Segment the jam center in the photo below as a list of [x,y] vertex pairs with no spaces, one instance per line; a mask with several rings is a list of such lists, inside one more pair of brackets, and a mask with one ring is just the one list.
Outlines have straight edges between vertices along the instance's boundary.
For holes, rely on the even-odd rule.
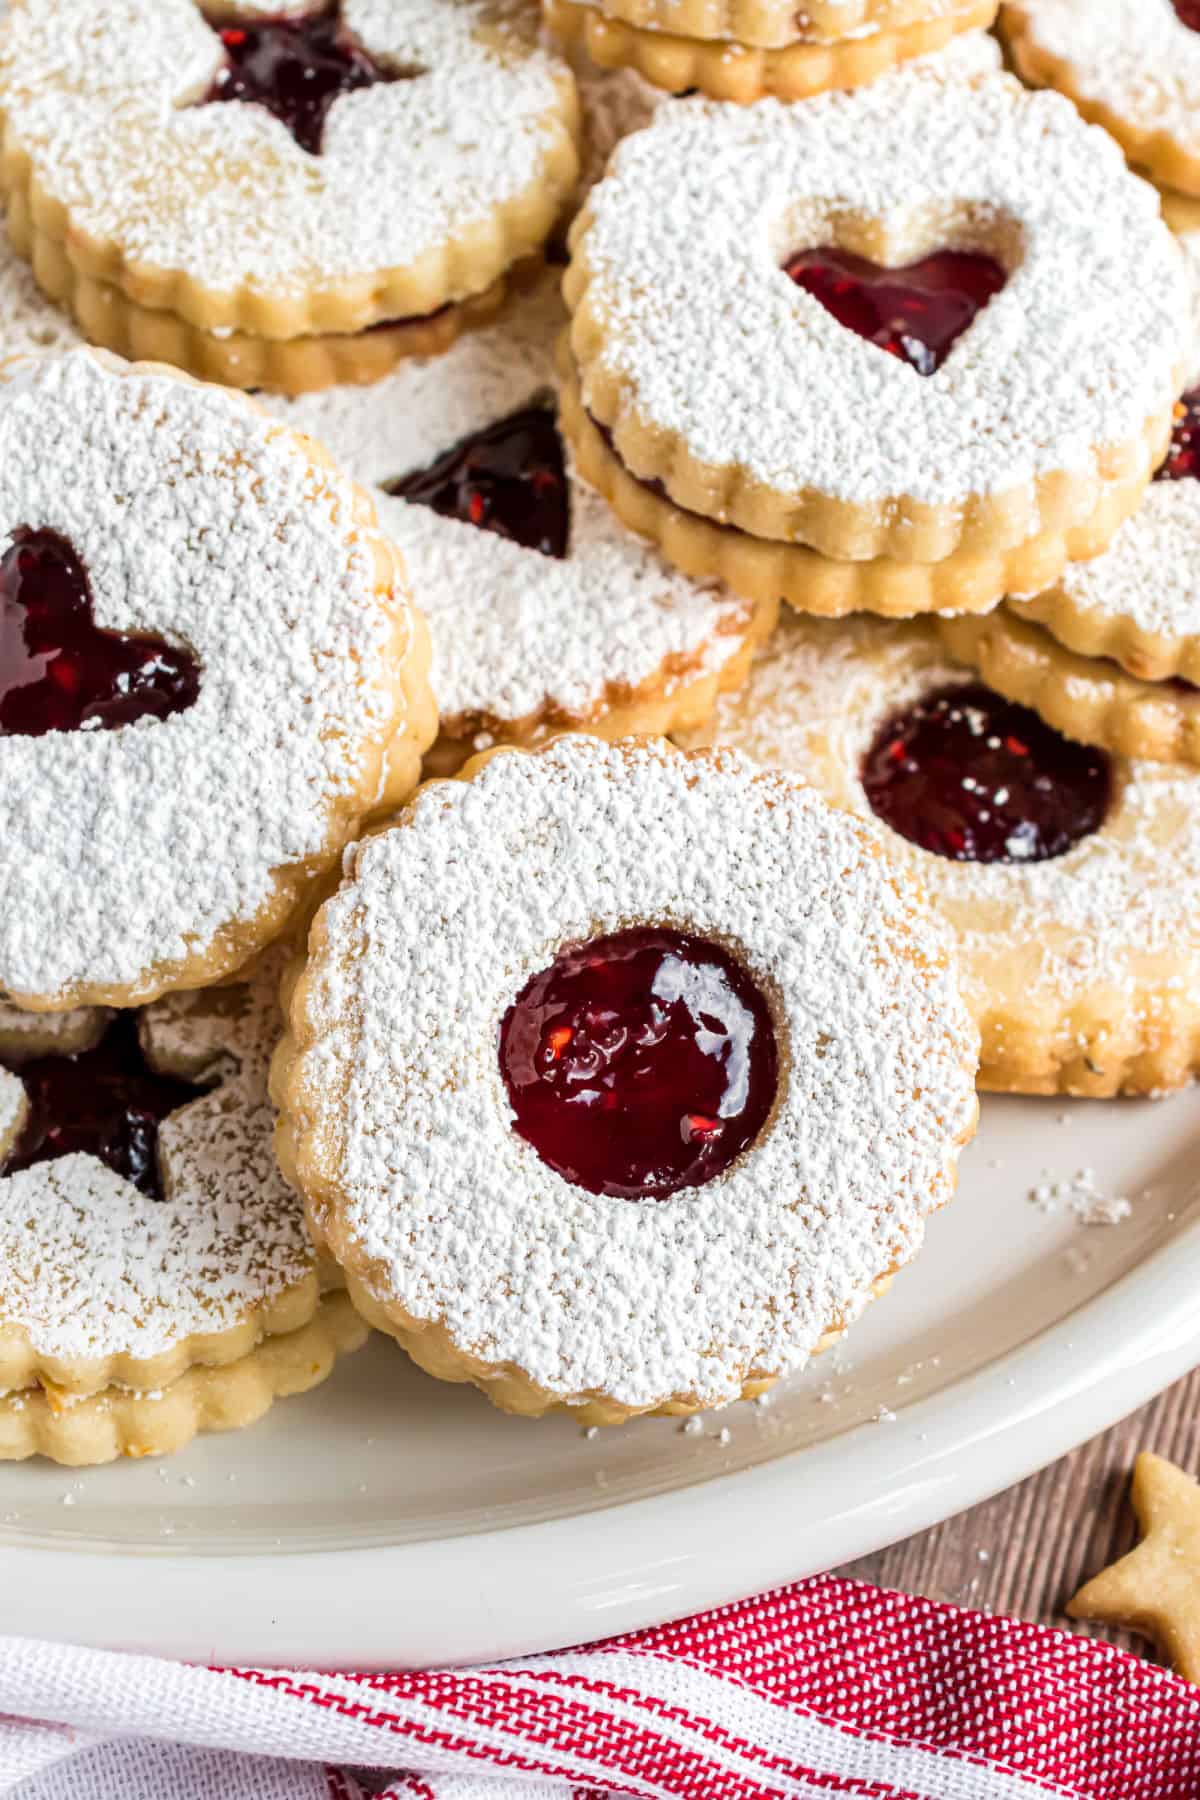
[[944,250],[902,267],[887,268],[831,245],[795,253],[783,267],[789,278],[815,298],[842,325],[927,376],[938,370],[955,342],[1006,282],[1006,271],[991,257],[975,252]]
[[239,100],[261,105],[287,127],[301,148],[315,156],[321,153],[326,119],[333,102],[342,94],[379,84],[414,78],[420,69],[386,69],[353,39],[342,23],[339,0],[318,11],[231,22],[226,18],[209,18],[225,49],[226,61],[202,104]]
[[[1195,388],[1184,394],[1176,406],[1171,438],[1166,458],[1154,477],[1158,481],[1200,478],[1200,388]],[[1200,0],[1197,0],[1197,17],[1200,21]]]
[[1194,31],[1200,31],[1200,0],[1174,0],[1175,11],[1183,24]]
[[161,1198],[157,1153],[158,1125],[169,1114],[195,1098],[196,1088],[179,1080],[153,1072],[144,1061],[133,1013],[120,1013],[95,1048],[73,1055],[44,1057],[13,1067],[25,1087],[29,1118],[3,1166],[5,1175],[72,1153],[90,1153],[152,1198]]
[[1111,797],[1111,765],[1105,752],[1067,740],[1029,709],[1007,701],[980,683],[941,688],[885,722],[864,758],[861,778],[867,798],[877,816],[904,838],[926,850],[954,861],[1028,863],[1055,859],[1101,827]]
[[755,1139],[770,1113],[777,1087],[778,1061],[774,1029],[765,999],[745,969],[719,945],[670,929],[641,926],[564,950],[525,986],[502,1020],[499,1050],[501,1069],[518,1131],[558,1175],[592,1192],[632,1199],[662,1199],[715,1178]]
[[570,528],[570,509],[563,450],[554,413],[545,406],[530,405],[460,441],[430,465],[386,484],[386,492],[429,507],[442,516],[466,522],[557,559],[566,558]]
[[0,735],[40,736],[52,731],[115,729],[147,716],[161,719],[192,706],[199,694],[199,668],[191,654],[155,638],[103,630],[95,625],[87,573],[68,542],[54,532],[21,527],[0,559]]

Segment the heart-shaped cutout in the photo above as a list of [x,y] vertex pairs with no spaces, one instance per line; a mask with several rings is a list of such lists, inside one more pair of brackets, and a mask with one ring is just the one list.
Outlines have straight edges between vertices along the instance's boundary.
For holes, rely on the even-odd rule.
[[1171,438],[1166,458],[1154,476],[1155,481],[1175,481],[1185,479],[1200,479],[1200,386],[1184,394],[1176,406]]
[[941,250],[901,267],[885,268],[858,254],[830,245],[797,252],[783,266],[789,278],[819,301],[840,324],[927,376],[934,373],[974,318],[1006,284],[1007,272],[994,258],[977,251]]
[[92,599],[86,571],[69,543],[55,532],[19,527],[0,561],[0,736],[40,736],[52,731],[117,728],[146,716],[162,718],[191,706],[199,694],[199,668],[193,656],[156,638],[102,630],[94,622]]
[[566,558],[570,529],[570,504],[563,450],[554,413],[547,406],[530,405],[461,440],[429,466],[384,484],[387,493],[429,507],[441,516],[460,520],[556,559]]
[[1194,31],[1200,31],[1200,0],[1174,0],[1175,10],[1181,22],[1190,29]]
[[203,104],[238,100],[261,105],[286,126],[302,149],[313,155],[321,154],[326,117],[335,99],[348,92],[419,76],[420,68],[387,69],[357,42],[343,24],[340,4],[336,2],[314,13],[230,21],[226,15],[210,18],[226,52],[226,60]]
[[89,1153],[153,1198],[162,1198],[157,1153],[159,1122],[195,1098],[197,1089],[182,1080],[155,1072],[145,1059],[133,1013],[120,1013],[94,1048],[69,1055],[50,1055],[23,1063],[15,1071],[24,1086],[27,1109],[26,1120],[8,1157],[0,1165],[5,1176],[71,1153]]

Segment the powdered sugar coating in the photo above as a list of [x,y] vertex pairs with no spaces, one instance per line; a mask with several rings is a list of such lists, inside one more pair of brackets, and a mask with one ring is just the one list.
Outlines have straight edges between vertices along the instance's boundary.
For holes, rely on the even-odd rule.
[[97,1007],[81,1008],[54,1014],[27,1012],[0,999],[0,1060],[18,1064],[36,1056],[53,1053],[69,1054],[89,1047],[98,1041],[112,1015],[109,1010]]
[[0,1158],[4,1154],[21,1126],[25,1105],[23,1086],[17,1076],[0,1065]]
[[[1094,472],[1097,446],[1128,443],[1171,403],[1188,333],[1190,294],[1178,249],[1162,224],[1154,192],[1129,174],[1117,147],[1055,94],[1030,94],[1005,75],[946,82],[921,68],[850,94],[826,94],[794,107],[770,100],[739,108],[691,98],[660,110],[650,128],[623,141],[589,203],[591,225],[575,249],[588,278],[581,305],[605,327],[598,363],[621,390],[621,407],[654,430],[677,435],[705,468],[739,472],[783,495],[815,492],[858,504],[908,499],[940,506],[1013,490],[1054,471]],[[839,235],[835,221],[848,213],[885,225],[901,261],[948,243],[989,247],[1010,269],[1007,285],[981,312],[936,373],[927,378],[843,327],[781,271],[788,253]],[[585,400],[592,405],[590,369],[583,369]]]
[[1106,553],[1085,563],[1068,564],[1057,586],[1079,613],[1108,620],[1127,619],[1143,631],[1177,639],[1200,635],[1200,483],[1188,479],[1151,483],[1139,510],[1121,529]]
[[[379,491],[376,496],[382,526],[401,548],[413,587],[431,624],[435,649],[431,680],[441,708],[443,731],[454,737],[519,721],[548,710],[586,723],[606,709],[610,689],[635,689],[659,675],[667,685],[721,669],[742,645],[751,608],[726,590],[691,582],[624,529],[600,497],[569,469],[570,536],[567,559],[557,560]],[[270,405],[280,416],[324,441],[358,480],[377,485],[425,466],[461,440],[554,389],[552,346],[566,316],[550,281],[499,326],[463,338],[443,357],[406,363],[372,387],[336,389]]]
[[[1170,765],[1115,759],[1115,798],[1102,828],[1059,858],[1034,864],[956,862],[928,853],[892,832],[885,834],[890,856],[921,882],[952,925],[958,940],[964,994],[978,1017],[986,1016],[999,994],[1016,988],[1024,1005],[1063,1012],[1097,991],[1132,996],[1156,986],[1185,998],[1200,978],[1200,774]],[[885,720],[941,686],[975,680],[973,673],[948,661],[931,625],[859,620],[829,622],[788,617],[759,657],[743,694],[721,701],[706,739],[818,784],[829,799],[865,818],[873,817],[859,778],[863,756]]]
[[[278,968],[273,966],[250,988],[167,998],[144,1011],[140,1025],[149,1058],[221,1083],[166,1118],[158,1132],[165,1198],[152,1201],[90,1154],[71,1154],[0,1179],[0,1326],[20,1329],[35,1354],[48,1357],[156,1356],[196,1334],[226,1330],[310,1276],[316,1264],[298,1201],[277,1170],[272,1152],[273,1114],[266,1092],[266,1066],[280,1029],[275,997]],[[182,1034],[190,1049],[181,1063],[171,1052]]]
[[0,392],[0,542],[21,525],[50,528],[69,540],[90,576],[96,622],[105,628],[153,633],[189,647],[201,666],[200,697],[182,713],[117,729],[0,738],[0,819],[6,851],[0,871],[0,989],[19,999],[138,986],[150,972],[205,951],[230,924],[254,922],[275,895],[278,875],[330,852],[361,810],[370,748],[390,737],[397,706],[391,652],[400,601],[379,593],[375,544],[354,517],[355,493],[345,477],[315,467],[290,435],[240,397],[79,351],[24,367]]
[[1021,28],[1034,48],[1070,66],[1072,86],[1082,101],[1101,107],[1141,132],[1166,132],[1194,155],[1200,154],[1200,36],[1181,21],[1172,0],[1038,0],[1020,7]]
[[[631,69],[606,70],[591,62],[584,54],[571,58],[582,104],[585,124],[584,165],[580,183],[581,198],[602,178],[612,151],[623,138],[649,124],[661,106],[673,98],[667,91],[655,87]],[[915,60],[909,67],[927,64],[943,75],[970,76],[997,70],[1002,60],[998,42],[988,32],[977,30],[958,34],[942,50]]]
[[68,315],[57,308],[42,294],[27,264],[14,253],[6,238],[0,238],[0,364],[9,359],[68,350],[83,342],[80,332]]
[[[288,1091],[303,1087],[306,1135],[329,1158],[341,1190],[337,1236],[372,1291],[419,1320],[443,1319],[457,1346],[493,1364],[512,1363],[553,1395],[603,1394],[636,1408],[688,1393],[712,1404],[735,1397],[749,1368],[779,1373],[800,1366],[831,1321],[856,1317],[875,1280],[919,1249],[926,1214],[950,1196],[957,1143],[972,1129],[976,1046],[937,932],[915,894],[878,853],[879,833],[831,810],[813,790],[755,771],[742,757],[680,758],[662,743],[572,737],[537,755],[501,751],[468,781],[427,786],[398,828],[359,847],[343,888],[323,912],[323,940],[303,983],[306,1050]],[[668,923],[719,940],[742,958],[774,1009],[784,1071],[776,1110],[757,1142],[719,1179],[642,1205],[583,1191],[555,1174],[514,1131],[496,1054],[500,1018],[523,984],[566,944],[647,921]]]
[[127,259],[184,274],[219,294],[243,289],[275,297],[319,293],[375,271],[410,268],[477,226],[538,182],[550,147],[561,142],[563,63],[531,40],[528,7],[496,0],[342,0],[344,26],[387,67],[423,70],[416,78],[378,84],[336,97],[327,117],[320,156],[309,155],[266,108],[246,103],[198,106],[225,60],[220,40],[192,0],[111,0],[99,16],[90,0],[27,0],[5,25],[0,54],[7,142],[31,158],[39,188],[69,210],[73,227],[101,242],[115,242]]

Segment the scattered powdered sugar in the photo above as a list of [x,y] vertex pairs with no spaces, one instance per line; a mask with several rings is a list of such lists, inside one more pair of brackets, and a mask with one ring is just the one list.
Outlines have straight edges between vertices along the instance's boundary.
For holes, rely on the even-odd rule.
[[[605,324],[600,363],[622,388],[621,410],[685,442],[692,456],[713,469],[738,469],[785,495],[815,491],[862,504],[903,497],[938,505],[1022,487],[1051,471],[1092,472],[1098,446],[1140,440],[1148,417],[1169,407],[1189,338],[1191,294],[1179,249],[1160,219],[1155,192],[1128,172],[1117,146],[1057,95],[1027,92],[1005,74],[952,82],[912,69],[856,92],[827,94],[793,107],[769,99],[743,108],[691,98],[660,109],[650,127],[622,141],[589,203],[593,222],[577,249],[590,277],[581,305]],[[1010,267],[1007,285],[982,311],[935,375],[925,377],[845,328],[781,271],[789,252],[836,237],[848,213],[883,224],[900,262],[947,243],[991,249]]]
[[0,1062],[19,1063],[47,1054],[71,1054],[90,1047],[98,1041],[112,1015],[108,1009],[93,1007],[53,1014],[28,1012],[0,999]]
[[[1164,992],[1184,997],[1200,985],[1200,773],[1170,765],[1116,760],[1114,803],[1101,829],[1058,858],[1034,864],[957,862],[928,853],[892,832],[886,836],[893,860],[919,878],[958,935],[963,989],[977,1017],[990,1011],[998,994],[1021,995],[1032,1006],[1066,1009],[1091,991],[1119,991],[1134,998]],[[948,661],[929,623],[891,624],[875,620],[817,621],[790,615],[760,655],[744,691],[721,698],[711,729],[697,736],[739,749],[767,767],[777,767],[815,782],[829,799],[865,817],[873,817],[859,778],[862,757],[884,720],[941,686],[975,677]]]
[[[1057,585],[1078,612],[1111,620],[1128,620],[1141,630],[1179,640],[1200,635],[1200,485],[1190,479],[1152,482],[1137,513],[1122,526],[1108,550],[1097,558],[1067,566]],[[1044,609],[1034,603],[1033,617],[1044,618]],[[1026,610],[1018,596],[1013,609],[1020,614]]]
[[[489,1363],[513,1363],[557,1396],[603,1393],[638,1408],[684,1393],[707,1405],[736,1397],[749,1368],[777,1374],[801,1366],[830,1323],[854,1319],[881,1273],[917,1252],[926,1215],[951,1196],[958,1141],[972,1128],[977,1041],[959,998],[940,929],[880,852],[880,833],[829,807],[815,791],[728,755],[688,759],[657,743],[571,737],[540,754],[500,753],[473,780],[428,786],[398,826],[351,852],[346,883],[324,912],[325,941],[305,984],[311,1042],[296,1073],[306,1098],[295,1128],[313,1134],[336,1173],[347,1256],[379,1298],[418,1319],[442,1319],[458,1345]],[[517,991],[565,945],[647,921],[670,923],[734,947],[771,1000],[784,1055],[778,1107],[758,1141],[720,1179],[644,1205],[583,1191],[553,1172],[514,1130],[496,1055],[498,1024]]]
[[1061,1179],[1046,1178],[1029,1191],[1028,1200],[1048,1215],[1067,1211],[1081,1224],[1088,1226],[1109,1226],[1119,1224],[1131,1216],[1133,1208],[1131,1200],[1122,1196],[1107,1196],[1099,1186],[1094,1168],[1083,1168],[1073,1178]]
[[385,65],[421,74],[339,95],[329,111],[319,157],[302,150],[283,123],[256,103],[200,104],[225,59],[220,40],[193,0],[110,0],[99,16],[90,0],[29,0],[5,24],[0,54],[8,142],[30,157],[38,187],[68,209],[74,228],[160,269],[181,271],[218,293],[243,288],[278,297],[317,292],[375,271],[411,268],[464,236],[486,232],[495,210],[534,189],[565,138],[562,60],[535,42],[531,9],[503,0],[343,0],[342,19],[357,39]]
[[194,1333],[226,1330],[309,1275],[315,1265],[299,1202],[278,1172],[272,1151],[273,1113],[266,1092],[266,1066],[280,1029],[275,997],[279,966],[271,959],[253,986],[168,997],[142,1012],[141,1027],[149,1061],[195,1077],[217,1078],[220,1084],[169,1116],[158,1130],[165,1198],[153,1201],[89,1154],[70,1154],[0,1179],[0,1335],[16,1330],[38,1355],[61,1357],[159,1354]]
[[0,1064],[0,1159],[11,1144],[12,1140],[21,1126],[25,1107],[23,1086],[18,1078]]
[[[429,619],[434,641],[433,683],[447,736],[458,738],[547,714],[586,724],[648,682],[670,689],[724,666],[742,645],[753,608],[723,588],[691,582],[625,529],[602,499],[569,469],[570,531],[568,557],[559,561],[413,503],[376,493],[381,524],[402,550],[414,594]],[[356,479],[376,485],[426,466],[462,439],[554,391],[552,345],[566,317],[551,279],[509,321],[462,339],[445,356],[407,363],[379,383],[268,403],[281,418],[321,439]]]
[[1021,34],[1034,48],[1068,66],[1070,82],[1082,100],[1100,106],[1140,132],[1166,132],[1192,155],[1200,154],[1200,37],[1181,20],[1172,0],[1022,0],[1016,10]]
[[389,650],[396,602],[377,593],[375,548],[352,516],[353,490],[342,476],[314,467],[292,437],[243,399],[81,351],[29,365],[0,391],[0,538],[21,526],[51,529],[69,540],[89,574],[97,623],[112,629],[153,632],[188,647],[201,665],[200,697],[184,712],[115,729],[0,738],[0,814],[6,851],[0,871],[0,991],[50,997],[78,983],[135,986],[150,969],[205,950],[230,922],[252,920],[273,894],[276,873],[335,848],[359,812],[366,745],[390,737],[397,703]]
[[15,356],[27,356],[71,349],[82,342],[81,334],[69,316],[54,306],[41,292],[28,265],[12,250],[6,236],[0,236],[0,363]]

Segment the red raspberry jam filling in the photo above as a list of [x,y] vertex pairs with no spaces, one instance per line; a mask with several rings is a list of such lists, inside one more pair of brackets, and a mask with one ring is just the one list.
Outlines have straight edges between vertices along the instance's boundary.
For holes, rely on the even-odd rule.
[[209,18],[226,51],[226,61],[202,104],[239,100],[261,105],[286,126],[302,149],[314,155],[320,154],[327,115],[335,99],[342,94],[379,84],[412,77],[418,70],[387,70],[358,44],[341,23],[341,6],[337,1],[319,11],[231,22],[227,17]]
[[783,266],[790,279],[818,300],[840,324],[927,376],[937,371],[958,338],[1007,281],[1006,271],[993,258],[977,252],[943,250],[901,268],[884,268],[865,258],[829,245],[795,254]]
[[[1171,439],[1166,458],[1153,478],[1158,481],[1200,478],[1200,388],[1195,388],[1184,394],[1176,406]],[[1197,17],[1200,18],[1200,0],[1197,0]]]
[[954,861],[1028,863],[1055,859],[1100,828],[1107,813],[1112,787],[1110,762],[1105,752],[1067,740],[1029,709],[1007,701],[980,683],[941,688],[885,722],[864,758],[861,777],[867,799],[877,816],[904,838],[926,850]]
[[40,736],[52,731],[115,729],[147,716],[160,719],[190,707],[199,696],[200,669],[191,654],[155,638],[103,630],[95,625],[88,575],[68,542],[53,531],[18,528],[0,562],[0,735]]
[[1200,0],[1174,0],[1175,9],[1180,20],[1189,28],[1194,31],[1200,31]]
[[460,441],[426,468],[385,483],[386,492],[429,507],[442,516],[466,522],[554,558],[564,559],[568,550],[570,511],[563,450],[554,413],[545,406],[531,405]]
[[195,1097],[196,1089],[185,1082],[153,1072],[143,1058],[134,1015],[121,1012],[96,1047],[74,1055],[45,1057],[13,1067],[24,1085],[28,1107],[28,1120],[2,1168],[7,1175],[70,1153],[90,1153],[152,1198],[162,1198],[157,1158],[158,1123]]
[[563,950],[551,965],[530,980],[505,1015],[500,1030],[499,1061],[518,1131],[558,1175],[590,1192],[632,1199],[660,1199],[714,1179],[756,1138],[770,1112],[777,1088],[778,1062],[774,1029],[765,998],[744,968],[719,945],[672,929],[640,926]]

